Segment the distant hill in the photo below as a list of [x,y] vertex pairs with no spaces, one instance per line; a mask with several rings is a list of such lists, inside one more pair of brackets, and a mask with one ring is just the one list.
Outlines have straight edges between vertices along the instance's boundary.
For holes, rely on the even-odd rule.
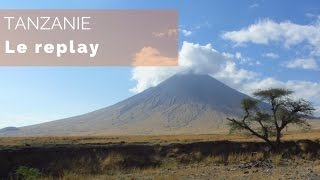
[[[30,126],[22,127],[15,131],[8,134],[33,136],[36,135],[76,135],[121,134],[166,134],[189,133],[206,133],[224,131],[226,130],[226,116],[237,116],[241,114],[240,103],[243,98],[250,97],[229,87],[217,80],[207,75],[183,74],[178,74],[169,78],[157,86],[148,89],[116,104],[99,110],[78,116]],[[7,131],[1,129],[0,134],[4,135],[8,135]]]
[[2,129],[0,129],[0,134],[14,134],[18,133],[18,132],[20,129],[16,127],[6,127]]

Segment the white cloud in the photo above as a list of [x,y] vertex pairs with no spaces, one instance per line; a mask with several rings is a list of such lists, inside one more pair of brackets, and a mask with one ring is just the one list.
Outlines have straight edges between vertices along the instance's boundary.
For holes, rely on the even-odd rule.
[[[135,67],[132,72],[132,79],[138,82],[137,83],[136,86],[129,90],[132,92],[137,93],[142,91],[150,87],[155,86],[174,74],[182,72],[190,72],[198,74],[208,74],[219,77],[225,81],[234,84],[239,83],[243,80],[250,79],[254,74],[245,70],[237,68],[235,63],[230,59],[226,58],[213,48],[211,44],[209,44],[202,46],[202,45],[185,42],[184,41],[179,54],[179,66],[173,67]],[[229,81],[229,79],[234,77],[235,81]]]
[[315,116],[320,117],[320,106],[315,106],[315,110],[316,109],[314,113]]
[[185,29],[180,29],[180,30],[185,37],[190,36],[192,33],[192,31]]
[[168,57],[161,55],[161,54],[158,49],[150,47],[145,47],[135,54],[132,65],[133,64],[135,66],[156,66],[154,65],[161,66],[172,66],[177,65],[177,57]]
[[241,52],[237,52],[233,54],[231,53],[226,52],[222,52],[222,56],[224,56],[226,58],[233,60],[239,60],[240,65],[241,64],[245,64],[253,66],[254,65],[261,65],[261,62],[259,61],[255,61],[254,59],[247,57],[243,56]]
[[252,4],[248,7],[251,8],[255,8],[259,7],[259,4],[257,3],[253,3],[255,4]]
[[176,37],[178,33],[178,30],[176,29],[168,29],[167,31],[163,32],[153,32],[152,34],[153,36],[158,38],[169,37]]
[[273,78],[268,77],[270,78],[266,78],[259,80],[255,80],[249,83],[244,85],[242,88],[243,91],[248,93],[250,94],[255,91],[259,89],[265,89],[273,87],[280,88],[285,88],[293,90],[295,92],[294,97],[299,98],[303,98],[313,102],[318,105],[320,105],[320,83],[313,82],[309,81],[298,81],[290,80],[285,82],[283,81],[276,80]]
[[305,16],[309,18],[315,18],[317,16],[315,14],[311,13],[306,13]]
[[319,21],[320,19],[320,15],[315,14],[311,13],[307,13],[305,14],[306,16],[307,17],[311,19],[316,19],[314,20]]
[[179,66],[173,67],[135,67],[132,71],[132,79],[137,82],[136,86],[129,90],[132,92],[137,93],[149,88],[157,85],[169,77],[177,73],[190,72],[197,74],[208,74],[217,79],[225,83],[231,87],[249,95],[253,92],[259,89],[264,89],[274,87],[281,87],[291,89],[295,91],[295,98],[304,98],[314,103],[315,105],[320,107],[320,82],[302,81],[280,81],[270,77],[262,77],[258,74],[254,72],[239,68],[236,63],[230,57],[236,57],[235,55],[228,53],[220,53],[213,48],[211,44],[203,45],[195,44],[187,42],[183,42],[183,44],[179,54]]
[[230,86],[234,86],[232,87],[239,86],[243,81],[254,79],[257,75],[256,73],[248,71],[243,69],[239,69],[236,67],[236,63],[231,61],[227,61],[223,69],[222,69],[218,72],[213,73],[212,76],[222,81]]
[[206,28],[211,28],[212,26],[209,22],[209,20],[208,22],[204,16],[203,18],[203,22],[199,24],[191,26],[180,25],[179,28],[179,32],[181,32],[181,34],[185,37],[187,37],[192,35],[197,32],[201,29]]
[[242,59],[242,54],[240,52],[236,52],[235,57],[238,59]]
[[196,25],[194,29],[209,28],[213,27],[212,26],[212,25],[209,21],[204,19],[203,22],[203,23]]
[[262,20],[238,31],[232,31],[223,33],[222,37],[225,39],[230,40],[234,42],[238,45],[241,45],[249,42],[257,44],[268,44],[271,42],[278,42],[283,43],[286,48],[305,42],[311,46],[311,55],[320,56],[320,23],[305,25],[296,24],[289,21],[282,22],[278,23],[272,20],[266,19],[267,20]]
[[313,70],[317,70],[319,68],[318,64],[316,60],[312,58],[309,58],[305,59],[296,59],[285,62],[283,65],[288,68],[296,68]]
[[134,93],[138,93],[141,92],[150,87],[153,87],[157,85],[169,77],[179,72],[179,68],[177,67],[134,67],[132,71],[132,80],[138,81],[136,82],[138,83],[134,87],[129,90]]
[[279,55],[271,52],[266,53],[262,54],[263,58],[264,57],[275,59],[279,58]]
[[227,58],[232,59],[235,57],[234,54],[226,52],[223,52],[222,55]]

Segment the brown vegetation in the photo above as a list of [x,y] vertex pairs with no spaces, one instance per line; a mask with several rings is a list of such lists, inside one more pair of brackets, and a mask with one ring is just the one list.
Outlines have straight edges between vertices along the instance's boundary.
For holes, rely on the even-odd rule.
[[290,134],[286,135],[285,139],[292,138],[291,141],[284,142],[281,153],[273,154],[264,143],[256,139],[245,136],[223,135],[192,135],[158,136],[86,137],[48,137],[18,138],[1,138],[0,158],[1,166],[0,174],[2,178],[17,176],[16,172],[19,167],[23,166],[38,169],[41,173],[42,178],[51,179],[61,178],[64,179],[109,179],[126,178],[131,179],[148,177],[154,179],[178,179],[184,177],[202,179],[199,177],[202,173],[207,179],[214,176],[229,178],[232,176],[239,177],[239,174],[246,176],[253,173],[266,177],[272,171],[275,176],[277,175],[277,169],[292,167],[303,165],[304,167],[312,166],[313,171],[320,170],[319,162],[320,152],[320,145],[318,139],[308,140],[297,140],[306,137],[320,137],[318,132],[309,132],[308,134],[298,133]]
[[[204,142],[207,141],[219,141],[226,140],[238,142],[249,141],[254,142],[258,142],[262,141],[258,138],[250,136],[238,134],[180,134],[178,135],[148,135],[118,136],[49,136],[27,137],[0,137],[0,148],[3,147],[26,146],[26,145],[35,146],[51,146],[67,144],[67,145],[78,144],[105,144],[124,143],[155,144],[178,143]],[[299,140],[304,139],[315,140],[320,139],[320,130],[312,130],[307,132],[303,131],[290,131],[283,134],[283,140]]]

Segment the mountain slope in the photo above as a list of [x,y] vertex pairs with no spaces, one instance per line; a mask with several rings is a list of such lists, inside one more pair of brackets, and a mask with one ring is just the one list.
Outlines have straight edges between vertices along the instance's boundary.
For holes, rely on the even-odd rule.
[[207,75],[182,74],[171,77],[157,86],[146,90],[143,92],[129,98],[114,105],[93,112],[78,116],[60,120],[30,126],[22,127],[18,130],[10,133],[15,133],[17,135],[83,135],[106,134],[161,134],[184,133],[202,133],[225,130],[226,120],[226,116],[236,116],[241,114],[240,103],[242,98],[250,97],[233,89],[213,78]]

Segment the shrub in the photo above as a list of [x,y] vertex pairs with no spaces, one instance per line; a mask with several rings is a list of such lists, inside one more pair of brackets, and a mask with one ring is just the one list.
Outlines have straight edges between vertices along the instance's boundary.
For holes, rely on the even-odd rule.
[[21,166],[17,168],[16,173],[18,177],[24,180],[35,180],[40,178],[41,174],[39,170],[38,169],[24,166]]

